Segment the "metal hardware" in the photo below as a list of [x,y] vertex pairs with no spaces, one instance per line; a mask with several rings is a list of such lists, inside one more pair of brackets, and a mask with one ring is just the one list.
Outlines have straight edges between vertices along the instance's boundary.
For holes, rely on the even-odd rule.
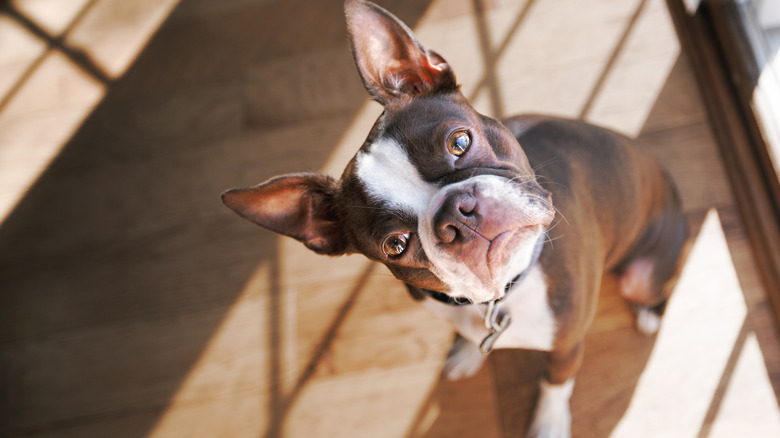
[[498,338],[507,328],[511,322],[511,315],[501,312],[500,313],[498,300],[489,301],[484,323],[485,321],[485,327],[489,330],[489,334],[484,338],[480,345],[480,352],[484,355],[488,355],[492,350],[494,344]]

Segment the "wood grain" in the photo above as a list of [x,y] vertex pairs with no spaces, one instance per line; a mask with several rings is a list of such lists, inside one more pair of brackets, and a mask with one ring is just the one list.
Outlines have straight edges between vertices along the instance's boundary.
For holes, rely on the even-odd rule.
[[[530,421],[546,356],[539,352],[497,350],[477,376],[459,383],[439,378],[453,332],[414,302],[386,269],[357,256],[327,259],[241,220],[221,205],[218,194],[230,187],[255,184],[278,173],[321,170],[336,175],[361,143],[380,109],[367,101],[349,56],[340,0],[183,0],[171,14],[126,72],[105,84],[105,95],[84,119],[67,126],[74,136],[45,159],[51,161],[27,192],[16,187],[21,200],[0,225],[0,437],[346,436],[427,437],[522,437]],[[587,337],[586,356],[572,399],[574,436],[726,436],[741,427],[766,436],[780,433],[777,399],[780,388],[780,346],[745,231],[686,54],[682,53],[663,0],[562,0],[446,1],[388,0],[381,3],[415,28],[421,43],[448,58],[475,107],[487,113],[544,112],[583,118],[625,133],[656,154],[678,183],[696,241],[659,336],[645,337],[633,330],[632,310],[617,296],[613,277],[605,278],[597,317]],[[9,148],[34,148],[51,120],[74,118],[66,98],[63,104],[42,104],[41,110],[22,111],[0,136],[0,175],[34,165]],[[38,83],[32,76],[0,111],[0,124],[13,108],[32,108],[56,86]],[[141,35],[111,35],[114,11],[102,10],[77,42],[133,40]]]

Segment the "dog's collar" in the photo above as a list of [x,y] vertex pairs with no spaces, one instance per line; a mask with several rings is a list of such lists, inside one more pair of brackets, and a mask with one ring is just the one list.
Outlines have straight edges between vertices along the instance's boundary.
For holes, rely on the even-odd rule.
[[[504,295],[500,298],[490,302],[497,304],[506,299],[514,288],[514,286],[522,282],[539,259],[541,253],[545,242],[545,234],[541,235],[535,244],[533,253],[530,261],[526,269],[513,279],[506,285]],[[464,306],[472,303],[469,299],[460,297],[452,297],[442,292],[422,289],[422,292],[427,296],[442,303],[453,306]],[[488,304],[487,303],[478,304]]]
[[452,297],[444,293],[425,289],[422,289],[422,291],[426,296],[431,298],[442,303],[453,306],[461,306],[471,304],[471,301],[466,298],[460,298]]

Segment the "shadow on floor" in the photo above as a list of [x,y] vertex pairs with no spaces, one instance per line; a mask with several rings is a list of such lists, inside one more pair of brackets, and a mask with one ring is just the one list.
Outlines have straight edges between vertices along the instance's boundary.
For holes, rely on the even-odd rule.
[[[257,266],[276,260],[277,237],[256,231],[221,205],[219,194],[229,187],[254,183],[284,171],[319,168],[366,99],[347,49],[341,2],[300,0],[280,2],[225,2],[220,6],[183,0],[124,77],[111,84],[104,99],[0,227],[0,380],[0,436],[58,436],[68,434],[140,437],[148,436]],[[315,51],[341,53],[325,58],[332,72],[324,85],[321,71],[298,69],[294,62]],[[411,25],[417,21],[429,3],[405,1],[396,10]],[[283,124],[308,117],[314,118],[304,136],[284,130]],[[324,102],[297,89],[329,90],[340,93],[338,102]],[[289,69],[295,68],[296,87],[289,87]],[[271,320],[269,330],[280,330]]]

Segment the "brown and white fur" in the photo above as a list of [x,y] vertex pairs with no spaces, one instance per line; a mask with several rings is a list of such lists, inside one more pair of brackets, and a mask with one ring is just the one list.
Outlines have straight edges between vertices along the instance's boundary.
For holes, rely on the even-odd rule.
[[[383,8],[361,0],[347,0],[345,7],[352,51],[363,83],[371,96],[385,108],[339,180],[323,175],[302,173],[276,177],[255,187],[229,190],[223,194],[223,202],[242,216],[274,232],[294,237],[319,254],[338,255],[357,252],[385,264],[422,304],[451,322],[459,334],[445,365],[445,376],[455,379],[473,375],[485,361],[477,346],[489,332],[474,306],[484,311],[486,302],[498,300],[502,314],[510,314],[512,322],[493,347],[532,349],[548,352],[546,374],[530,435],[540,437],[565,437],[570,435],[569,399],[582,358],[584,336],[593,319],[603,275],[612,272],[619,276],[622,296],[637,307],[639,329],[650,333],[656,330],[678,268],[687,233],[676,191],[657,162],[622,135],[578,121],[540,116],[519,116],[499,122],[476,112],[461,93],[451,68],[439,54],[423,48],[406,26]],[[470,301],[473,305],[453,306],[431,298],[431,291]]]

